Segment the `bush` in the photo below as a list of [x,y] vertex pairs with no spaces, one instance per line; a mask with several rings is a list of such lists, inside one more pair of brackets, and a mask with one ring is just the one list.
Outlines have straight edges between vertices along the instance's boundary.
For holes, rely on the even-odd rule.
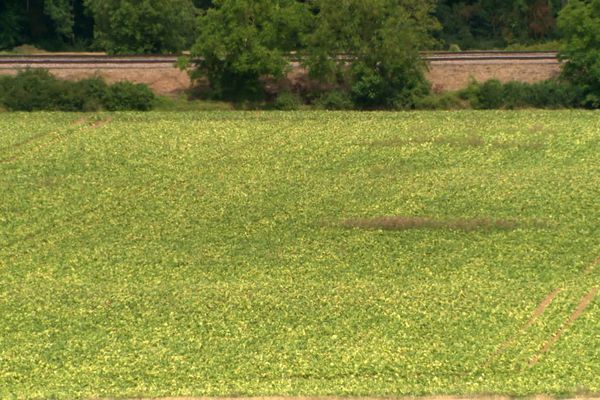
[[349,95],[342,91],[338,90],[334,90],[328,92],[324,94],[315,102],[315,107],[328,110],[346,110],[353,109],[354,105]]
[[128,110],[147,111],[152,109],[155,98],[154,94],[146,85],[140,84],[136,84],[124,81],[116,83],[110,87],[104,104],[107,110],[112,111],[121,111]]
[[20,71],[16,76],[9,81],[5,83],[6,89],[3,100],[4,105],[11,110],[29,111],[44,110],[60,110],[60,104],[63,103],[62,98],[63,89],[60,82],[45,70],[31,70]]
[[585,93],[584,89],[571,83],[555,80],[549,80],[532,84],[517,82],[509,82],[504,84],[496,80],[491,80],[484,83],[473,83],[460,93],[461,98],[470,102],[473,108],[480,109],[512,109],[529,107],[542,108],[568,108],[581,106]]
[[501,108],[503,105],[503,86],[501,82],[497,80],[489,80],[482,84],[476,83],[471,84],[467,89],[467,98],[473,107],[479,109],[492,109]]
[[[302,62],[313,78],[318,79],[323,83],[349,87],[354,106],[361,109],[407,109],[414,108],[418,100],[429,93],[429,85],[425,78],[426,65],[423,61],[419,51],[434,45],[432,34],[439,26],[432,14],[434,2],[414,0],[408,1],[385,0],[377,1],[351,0],[340,2],[336,0],[321,0],[316,2],[318,10],[314,15],[314,28],[305,38],[307,48]],[[343,54],[351,56],[351,61],[346,57],[339,57]]]
[[558,57],[565,62],[562,71],[562,78],[579,87],[581,97],[579,101],[580,105],[587,108],[600,108],[600,0],[570,0],[560,13],[558,20],[558,26],[563,36],[563,47]]
[[468,103],[461,99],[457,92],[446,92],[439,94],[432,94],[424,97],[420,99],[416,104],[415,108],[422,110],[448,110],[461,109],[468,108]]
[[8,90],[9,85],[12,80],[11,76],[6,76],[0,75],[0,106],[4,104],[4,99]]
[[19,72],[15,77],[1,77],[0,82],[0,104],[10,110],[17,111],[97,111],[102,109],[115,110],[148,110],[152,108],[155,97],[148,87],[144,85],[123,82],[110,86],[100,77],[91,78],[76,82],[60,80],[51,75],[47,70],[39,69],[30,69]]
[[286,91],[279,94],[276,98],[272,106],[275,110],[291,111],[298,110],[302,106],[303,102],[301,98],[297,94],[287,91]]
[[416,67],[399,64],[387,68],[382,65],[372,67],[364,63],[356,62],[351,67],[351,96],[354,104],[360,109],[414,109],[419,100],[429,94],[429,84],[422,73]]
[[77,94],[83,98],[84,100],[81,106],[81,111],[91,112],[92,111],[98,111],[105,108],[109,93],[109,85],[100,77],[95,77],[82,80],[77,83],[76,88]]
[[531,106],[541,108],[570,108],[584,106],[581,101],[585,96],[583,88],[572,84],[568,82],[562,82],[554,80],[549,80],[532,85],[528,100]]

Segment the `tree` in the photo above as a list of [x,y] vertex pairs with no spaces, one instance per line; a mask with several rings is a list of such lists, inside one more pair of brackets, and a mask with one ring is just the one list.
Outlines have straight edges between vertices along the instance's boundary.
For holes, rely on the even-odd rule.
[[70,0],[44,0],[44,13],[50,17],[54,24],[55,29],[57,33],[72,42],[74,39],[74,34],[73,30],[74,24],[74,17],[73,2]]
[[566,6],[559,15],[558,25],[563,37],[563,49],[558,56],[565,62],[562,72],[563,78],[583,88],[585,95],[584,106],[595,108],[600,108],[600,0],[570,0]]
[[368,2],[360,0],[320,0],[316,2],[317,10],[315,29],[307,38],[307,54],[306,65],[313,76],[324,81],[335,81],[343,85],[349,85],[352,98],[357,105],[364,108],[408,108],[413,107],[417,98],[428,93],[429,85],[424,76],[425,65],[420,56],[419,51],[432,45],[431,33],[439,27],[437,21],[432,15],[434,2],[425,0],[372,0]]
[[188,46],[193,35],[193,25],[196,11],[191,0],[85,0],[85,4],[91,11],[95,21],[94,34],[96,45],[110,53],[161,53],[181,51]]
[[23,32],[23,16],[19,9],[18,5],[14,0],[12,1],[0,2],[0,49],[12,48],[20,42]]
[[0,48],[10,48],[25,43],[32,44],[52,50],[57,50],[87,43],[91,37],[91,32],[89,26],[91,22],[83,7],[83,0],[2,0],[0,4]]
[[556,22],[557,13],[564,5],[564,0],[439,0],[436,10],[436,15],[444,27],[439,36],[446,46],[456,44],[463,48],[475,48],[480,49],[494,47],[503,47],[509,44],[539,42],[557,37]]
[[260,99],[264,94],[260,79],[266,76],[282,78],[289,64],[284,54],[299,47],[301,33],[306,29],[310,15],[307,5],[293,0],[215,0],[214,6],[201,14],[198,23],[198,35],[191,54],[199,60],[194,77],[207,77],[210,83],[213,97],[227,99]]

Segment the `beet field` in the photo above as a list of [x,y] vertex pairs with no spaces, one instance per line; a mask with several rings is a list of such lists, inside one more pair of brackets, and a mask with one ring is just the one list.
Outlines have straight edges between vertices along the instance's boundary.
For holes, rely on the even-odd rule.
[[297,112],[127,113],[108,114],[0,113],[0,399],[79,399],[178,396],[338,395],[343,396],[470,395],[485,394],[574,396],[600,394],[600,113],[579,111],[408,112],[404,113]]

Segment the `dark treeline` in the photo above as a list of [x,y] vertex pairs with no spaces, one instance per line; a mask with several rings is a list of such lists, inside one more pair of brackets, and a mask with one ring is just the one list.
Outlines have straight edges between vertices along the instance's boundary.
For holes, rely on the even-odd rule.
[[[30,44],[50,51],[71,50],[75,51],[97,50],[115,53],[157,53],[176,52],[189,48],[195,40],[198,27],[194,21],[203,11],[228,1],[235,4],[236,0],[0,0],[0,49],[6,50],[24,44]],[[437,0],[431,12],[439,21],[441,28],[435,32],[436,41],[429,44],[431,49],[478,49],[501,48],[512,45],[526,45],[550,41],[557,38],[556,16],[565,5],[567,0]],[[316,3],[310,0],[297,0],[301,3]],[[318,14],[318,6],[312,6],[312,11]],[[366,8],[370,2],[364,1]]]

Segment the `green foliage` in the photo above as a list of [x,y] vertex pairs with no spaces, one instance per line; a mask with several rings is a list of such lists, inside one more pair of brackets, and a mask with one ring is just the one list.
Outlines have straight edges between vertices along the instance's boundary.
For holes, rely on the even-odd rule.
[[561,49],[563,44],[558,40],[551,40],[545,42],[528,44],[514,43],[510,45],[505,48],[506,51],[525,51],[529,52],[542,51],[556,51]]
[[579,87],[566,82],[551,80],[530,84],[519,82],[509,82],[504,84],[497,80],[491,80],[483,83],[474,82],[466,89],[461,92],[461,97],[469,101],[474,108],[479,109],[512,109],[532,107],[535,108],[569,108],[579,106],[583,95],[582,89]]
[[503,48],[507,46],[518,46],[538,44],[557,39],[556,18],[557,14],[564,5],[564,0],[473,0],[467,1],[441,0],[437,2],[436,15],[443,27],[438,35],[444,49],[454,43],[465,49]]
[[74,15],[73,6],[74,1],[70,0],[44,0],[44,11],[46,15],[48,15],[53,22],[57,33],[72,40],[73,40]]
[[582,102],[584,106],[591,108],[600,108],[600,0],[571,0],[561,12],[558,23],[564,38],[563,42],[564,46],[559,56],[562,60],[566,61],[562,73],[563,78],[575,84],[584,87],[585,97]]
[[10,0],[2,0],[0,4],[0,49],[7,49],[28,43],[49,50],[73,49],[84,46],[90,38],[91,30],[88,25],[92,24],[85,12],[83,5],[83,0],[38,0],[34,1]]
[[278,94],[271,107],[276,110],[288,111],[292,111],[300,109],[303,104],[302,98],[298,95],[289,91],[285,91]]
[[317,108],[329,110],[350,110],[354,108],[354,105],[351,98],[347,92],[339,90],[331,90],[333,91],[328,91],[323,94],[316,100],[315,105]]
[[109,87],[101,77],[91,78],[75,82],[57,79],[46,70],[40,69],[30,69],[19,72],[15,77],[8,77],[0,79],[0,103],[10,110],[19,111],[59,110],[64,111],[95,111],[103,109],[112,110],[133,110],[146,111],[152,108],[155,96],[146,85],[119,82]]
[[191,0],[85,0],[86,5],[94,16],[94,32],[95,42],[98,47],[110,53],[163,53],[176,52],[186,49],[192,36],[195,11]]
[[431,45],[431,32],[439,27],[431,15],[432,1],[405,0],[400,2],[393,0],[379,0],[367,2],[356,0],[341,2],[334,0],[321,0],[316,2],[318,13],[315,18],[314,29],[307,37],[307,58],[305,62],[312,76],[324,81],[342,83],[351,88],[351,95],[356,105],[361,108],[409,108],[415,105],[415,100],[428,92],[428,86],[423,73],[425,67],[420,58],[419,51]]
[[59,110],[72,111],[68,96],[63,95],[66,91],[66,86],[60,81],[51,75],[47,70],[34,69],[19,72],[11,81],[5,84],[4,104],[8,109],[13,110],[31,111],[40,110]]
[[[584,393],[600,393],[600,293],[575,321],[570,318],[583,297],[600,282],[600,265],[591,266],[600,254],[600,208],[598,183],[600,134],[596,112],[556,111],[475,111],[416,113],[298,112],[114,113],[82,116],[62,113],[0,114],[0,399],[111,399],[209,396],[320,396],[324,394],[386,398],[444,394],[461,397],[479,393],[525,398],[540,393],[550,397],[573,398]],[[405,231],[343,226],[346,220],[378,221],[386,217],[410,223]],[[555,289],[561,290],[540,316],[536,310]],[[539,352],[561,332],[547,352]]]
[[460,93],[456,92],[446,92],[438,94],[430,94],[418,100],[416,104],[415,108],[421,110],[453,110],[469,108],[470,104],[460,97]]
[[2,1],[0,4],[0,50],[5,49],[10,49],[19,43],[22,38],[23,30],[23,17],[21,14],[17,3],[13,1]]
[[12,77],[5,75],[0,75],[0,106],[4,105],[4,100],[7,94],[9,86],[12,80]]
[[203,13],[198,20],[198,35],[191,54],[200,59],[194,77],[204,76],[208,77],[214,98],[234,100],[258,100],[265,96],[260,77],[270,77],[281,78],[288,67],[288,62],[284,55],[286,51],[296,50],[301,32],[305,29],[310,14],[305,4],[292,0],[224,0],[215,2],[215,7]]
[[106,100],[104,104],[107,110],[112,111],[130,110],[147,111],[152,109],[155,98],[154,94],[146,85],[140,84],[136,84],[125,81],[123,82],[118,82],[110,86],[108,91]]

